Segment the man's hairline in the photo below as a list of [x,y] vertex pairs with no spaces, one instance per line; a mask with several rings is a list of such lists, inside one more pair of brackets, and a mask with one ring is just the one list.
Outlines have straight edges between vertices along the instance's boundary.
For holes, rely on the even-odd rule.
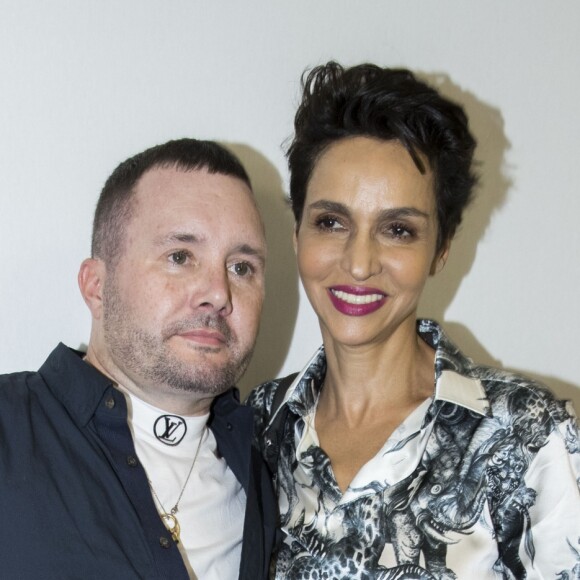
[[103,256],[93,255],[92,259],[98,259],[102,261],[108,274],[114,277],[123,253],[126,240],[126,231],[134,216],[137,201],[138,187],[146,175],[156,170],[173,170],[177,172],[186,173],[200,172],[205,173],[210,176],[215,175],[219,175],[232,178],[244,185],[257,213],[259,223],[262,231],[262,235],[266,238],[265,224],[262,215],[258,206],[256,197],[249,179],[244,179],[236,175],[219,171],[211,171],[208,163],[204,163],[197,167],[189,167],[178,161],[157,161],[146,169],[138,178],[129,189],[122,200],[121,206],[123,209],[122,230],[119,242],[113,252],[108,256]]

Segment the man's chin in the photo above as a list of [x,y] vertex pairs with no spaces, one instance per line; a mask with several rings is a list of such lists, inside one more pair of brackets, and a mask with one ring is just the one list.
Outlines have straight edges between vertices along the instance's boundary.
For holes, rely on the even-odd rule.
[[190,371],[194,376],[199,372],[214,374],[218,375],[226,369],[233,366],[231,353],[224,348],[202,347],[190,347],[174,353],[172,366],[179,368],[187,375]]
[[172,389],[179,392],[185,392],[210,397],[216,397],[235,385],[236,378],[228,373],[213,373],[205,372],[192,375],[185,374],[180,376],[178,375],[168,376],[164,382]]
[[185,357],[184,359],[174,360],[174,364],[157,366],[158,378],[176,390],[193,392],[215,396],[220,394],[236,384],[247,364],[232,363],[231,357],[219,356],[220,353],[209,352],[196,357]]
[[245,371],[249,363],[252,352],[241,353],[237,351],[233,352],[229,346],[223,345],[219,347],[204,345],[191,341],[173,341],[172,347],[163,360],[158,360],[157,371],[165,376],[165,383],[175,389],[200,393],[217,396],[236,384]]
[[231,358],[231,351],[228,345],[221,341],[196,339],[186,338],[179,335],[174,335],[171,340],[174,356],[188,360],[193,356],[198,355],[218,355],[222,352],[225,360]]

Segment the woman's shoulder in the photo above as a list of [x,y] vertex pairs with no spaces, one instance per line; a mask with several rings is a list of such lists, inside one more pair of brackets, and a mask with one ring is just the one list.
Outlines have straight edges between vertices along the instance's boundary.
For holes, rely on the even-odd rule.
[[513,421],[524,417],[528,420],[534,420],[542,422],[548,421],[555,425],[568,421],[576,422],[576,416],[571,402],[558,399],[554,393],[544,384],[522,374],[503,369],[481,365],[473,365],[470,373],[472,377],[480,380],[490,403],[492,414],[496,416],[508,417]]
[[254,388],[246,400],[244,404],[251,406],[263,424],[267,423],[272,415],[281,405],[284,399],[285,394],[297,375],[297,372],[287,376],[271,380],[263,383]]
[[251,392],[245,401],[245,405],[250,406],[254,411],[254,433],[255,441],[259,448],[263,448],[263,434],[270,421],[271,416],[281,404],[284,397],[284,395],[296,374],[295,374],[265,382],[255,387]]
[[551,421],[558,424],[575,416],[570,402],[559,400],[546,385],[522,374],[501,368],[479,364],[464,354],[460,350],[447,336],[443,330],[435,321],[421,319],[418,323],[418,332],[436,351],[436,378],[446,371],[451,371],[465,378],[478,381],[483,390],[481,394],[487,398],[492,416],[501,417],[508,422],[523,415],[527,417],[540,417],[545,421]]
[[244,404],[251,406],[257,411],[269,413],[275,393],[281,380],[281,378],[264,382],[252,389]]

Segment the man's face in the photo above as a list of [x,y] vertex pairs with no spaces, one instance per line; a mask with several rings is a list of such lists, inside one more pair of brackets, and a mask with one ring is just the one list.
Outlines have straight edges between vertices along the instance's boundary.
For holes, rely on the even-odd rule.
[[120,384],[141,392],[145,399],[158,404],[163,398],[195,394],[195,398],[210,398],[222,392],[237,381],[247,367],[256,338],[264,295],[265,241],[262,224],[249,187],[239,179],[202,170],[185,172],[171,168],[156,168],[146,173],[138,183],[133,201],[134,211],[127,225],[120,259],[113,271],[107,271],[103,291],[103,342],[110,368],[104,368]]

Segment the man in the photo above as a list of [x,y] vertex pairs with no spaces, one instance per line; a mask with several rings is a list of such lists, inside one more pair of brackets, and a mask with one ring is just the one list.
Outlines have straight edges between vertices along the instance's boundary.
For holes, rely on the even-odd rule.
[[122,163],[106,182],[97,205],[93,230],[92,257],[82,263],[78,278],[81,292],[93,318],[86,356],[60,344],[37,373],[18,373],[0,377],[0,577],[10,579],[202,579],[265,578],[273,539],[275,504],[259,455],[251,446],[252,410],[239,405],[234,385],[248,365],[257,333],[264,293],[265,243],[263,227],[245,170],[234,156],[215,143],[185,139],[151,148]]

